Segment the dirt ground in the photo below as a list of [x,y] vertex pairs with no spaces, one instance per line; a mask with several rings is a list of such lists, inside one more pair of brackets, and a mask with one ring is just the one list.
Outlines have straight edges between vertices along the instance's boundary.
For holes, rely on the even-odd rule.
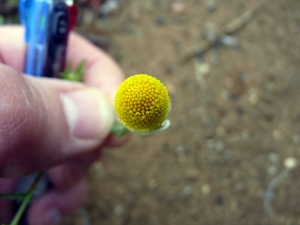
[[99,19],[96,24],[88,26],[84,23],[78,26],[78,31],[106,38],[111,44],[109,52],[121,66],[127,76],[139,73],[146,73],[155,76],[165,83],[169,91],[172,103],[172,109],[169,115],[172,125],[168,130],[143,137],[134,134],[126,145],[113,151],[105,151],[102,162],[95,165],[89,173],[90,189],[89,199],[85,206],[64,221],[65,225],[77,224],[132,225],[156,225],[165,224],[180,225],[199,224],[203,225],[218,224],[261,224],[265,225],[300,224],[300,91],[300,0],[274,0],[261,7],[250,22],[227,39],[226,45],[217,44],[200,56],[188,59],[183,63],[179,63],[179,58],[187,49],[205,40],[208,27],[214,27],[216,31],[221,31],[222,27],[256,5],[260,0],[190,0],[182,1],[187,8],[178,12],[170,7],[174,2],[169,0],[161,1],[156,0],[146,1],[132,0],[123,5],[118,15]]

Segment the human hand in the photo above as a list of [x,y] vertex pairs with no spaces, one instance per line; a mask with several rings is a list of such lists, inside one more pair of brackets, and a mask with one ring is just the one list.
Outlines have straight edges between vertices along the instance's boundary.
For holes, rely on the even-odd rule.
[[[0,192],[3,193],[14,190],[15,178],[35,172],[48,171],[51,180],[55,188],[34,201],[28,212],[28,220],[30,225],[45,225],[57,223],[64,216],[73,211],[85,201],[87,191],[87,187],[84,176],[90,165],[100,157],[102,147],[111,147],[119,145],[124,142],[124,138],[119,138],[109,135],[115,116],[112,101],[115,91],[123,79],[123,73],[114,61],[101,51],[97,49],[75,33],[70,36],[67,58],[73,65],[77,65],[83,60],[87,60],[86,71],[83,78],[84,84],[55,79],[39,78],[22,75],[25,50],[25,45],[23,41],[24,32],[22,27],[0,27],[0,133]],[[0,200],[0,222],[8,223],[12,215],[11,203],[5,200]]]

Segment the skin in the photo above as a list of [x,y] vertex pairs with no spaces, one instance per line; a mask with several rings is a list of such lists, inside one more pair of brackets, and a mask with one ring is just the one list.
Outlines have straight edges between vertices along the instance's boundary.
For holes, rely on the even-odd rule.
[[[7,106],[7,114],[0,110],[0,192],[4,193],[13,190],[16,178],[34,172],[47,170],[54,185],[54,188],[35,201],[29,209],[27,217],[30,225],[49,224],[51,220],[45,222],[45,216],[49,209],[56,208],[63,218],[84,203],[87,195],[87,184],[84,177],[90,165],[101,157],[103,147],[115,147],[124,143],[127,137],[120,138],[110,135],[104,134],[88,145],[70,140],[66,120],[60,103],[57,99],[60,93],[67,93],[88,88],[96,88],[101,90],[107,95],[112,107],[113,98],[117,88],[124,78],[124,74],[115,62],[106,54],[89,43],[74,32],[70,36],[67,58],[74,65],[78,65],[83,59],[87,60],[86,71],[84,75],[84,84],[65,81],[57,79],[37,78],[23,75],[22,70],[24,61],[25,47],[23,39],[25,31],[20,27],[14,26],[0,27],[0,95],[5,97],[0,98],[0,106]],[[0,222],[9,223],[12,217],[11,201],[0,200]],[[31,123],[37,116],[39,120],[38,123]]]

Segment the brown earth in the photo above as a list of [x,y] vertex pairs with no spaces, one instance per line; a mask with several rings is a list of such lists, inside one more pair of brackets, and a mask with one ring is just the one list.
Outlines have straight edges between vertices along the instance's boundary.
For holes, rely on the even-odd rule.
[[147,1],[131,0],[125,2],[118,15],[99,20],[99,24],[91,26],[82,25],[77,29],[83,32],[92,32],[110,39],[111,43],[110,53],[120,64],[127,76],[138,73],[146,73],[158,77],[168,87],[172,103],[172,110],[169,115],[172,125],[168,130],[143,137],[132,134],[130,140],[124,147],[111,151],[105,151],[102,162],[93,167],[89,175],[90,187],[89,199],[84,207],[66,219],[63,224],[148,225],[168,224],[176,225],[203,224],[262,224],[266,225],[281,224],[300,224],[300,168],[295,163],[299,161],[300,149],[300,0],[271,1],[261,8],[251,22],[231,36],[238,39],[239,47],[235,48],[218,45],[203,54],[203,62],[192,59],[180,64],[178,59],[185,50],[205,39],[205,28],[209,22],[214,25],[216,31],[255,5],[260,0],[216,0],[215,10],[209,10],[208,4],[214,1],[196,0],[185,0],[187,11],[180,15],[172,11],[170,7],[173,1]]

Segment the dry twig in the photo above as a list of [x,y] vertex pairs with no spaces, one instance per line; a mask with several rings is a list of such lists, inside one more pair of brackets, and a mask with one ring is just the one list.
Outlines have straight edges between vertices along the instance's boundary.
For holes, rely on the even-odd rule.
[[241,15],[237,18],[226,25],[222,28],[220,32],[217,33],[214,39],[208,40],[204,40],[198,44],[195,45],[189,48],[183,52],[179,58],[180,62],[184,62],[193,57],[197,55],[205,53],[207,51],[217,43],[221,36],[228,35],[232,34],[236,32],[247,25],[254,17],[254,16],[266,3],[270,1],[271,0],[266,0],[257,4],[252,8],[248,10]]

